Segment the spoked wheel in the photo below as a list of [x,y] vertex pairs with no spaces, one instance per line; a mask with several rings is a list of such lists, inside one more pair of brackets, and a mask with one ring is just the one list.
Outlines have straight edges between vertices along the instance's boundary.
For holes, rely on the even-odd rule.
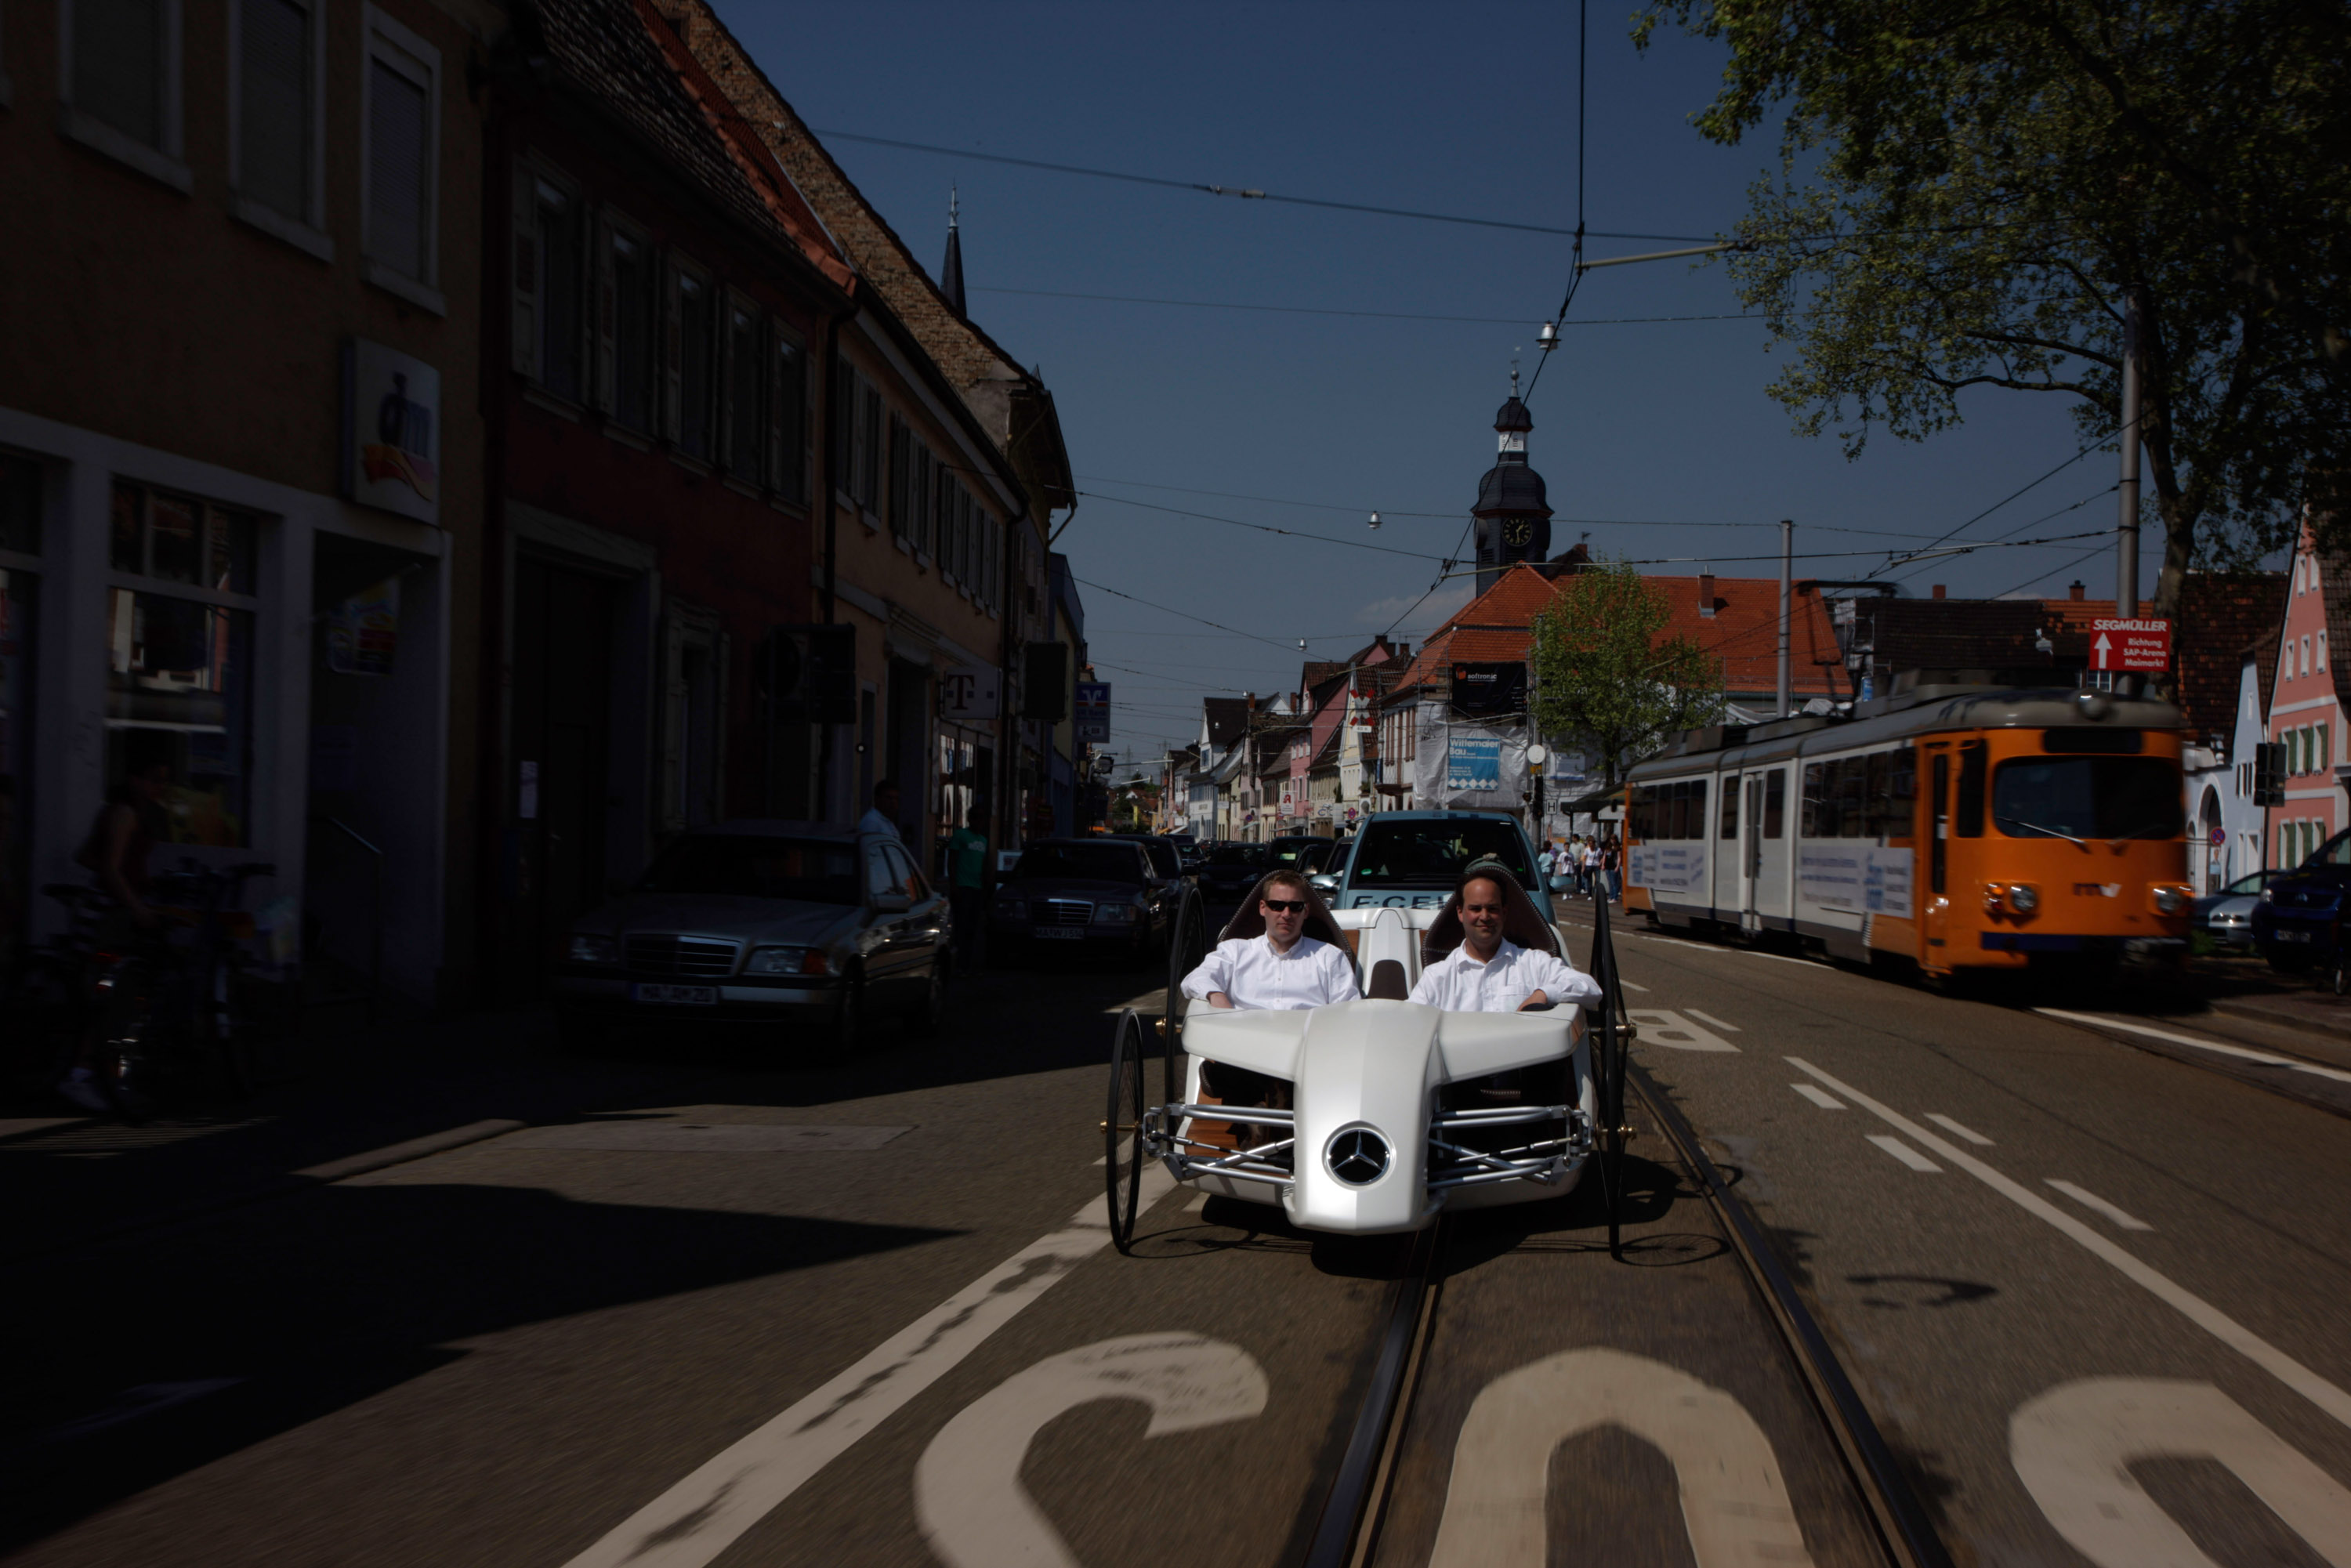
[[1122,1013],[1115,1027],[1107,1112],[1104,1120],[1106,1188],[1110,1228],[1115,1247],[1123,1254],[1130,1251],[1138,1210],[1140,1184],[1146,1159],[1144,1130],[1146,1033],[1141,1016],[1131,1009]]
[[1594,934],[1589,968],[1603,988],[1594,1056],[1599,1125],[1595,1132],[1604,1197],[1607,1210],[1611,1256],[1619,1255],[1625,1192],[1624,1154],[1626,1133],[1625,1115],[1625,1085],[1632,1030],[1614,950],[1607,900],[1594,899]]

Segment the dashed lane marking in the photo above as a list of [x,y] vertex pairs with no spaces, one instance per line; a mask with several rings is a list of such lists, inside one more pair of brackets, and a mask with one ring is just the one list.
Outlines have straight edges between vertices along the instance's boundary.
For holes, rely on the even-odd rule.
[[1796,1083],[1789,1086],[1795,1092],[1823,1110],[1842,1111],[1847,1108],[1844,1103],[1817,1087],[1807,1083]]
[[1793,1066],[1900,1131],[2054,1228],[2267,1372],[2346,1427],[2351,1427],[2351,1395],[2028,1187],[1801,1058],[1788,1057]]
[[1939,1174],[1941,1167],[1897,1138],[1885,1134],[1867,1134],[1867,1140],[1912,1170],[1930,1174]]
[[1769,952],[1755,948],[1723,946],[1636,932],[1625,933],[1638,940],[1664,946],[1677,946],[1703,952],[1758,957],[1803,965],[1809,967],[1823,967],[1822,964],[1814,959]]
[[[822,1385],[697,1469],[569,1562],[573,1568],[704,1568],[823,1468],[972,1353],[981,1343],[1111,1240],[1103,1198],[1096,1196],[1061,1229],[1047,1235],[983,1275]],[[1176,1185],[1156,1165],[1141,1176],[1140,1207],[1148,1209]]]
[[2122,1229],[2128,1231],[2152,1231],[2153,1227],[2074,1183],[2057,1178],[2044,1178],[2047,1186],[2106,1218]]
[[1650,988],[1625,979],[1620,975],[1618,983],[1625,989],[1641,994],[1649,994]]
[[1695,1019],[1718,1030],[1729,1033],[1741,1032],[1740,1027],[1727,1022],[1692,1007],[1686,1007],[1681,1009],[1687,1017]]
[[1938,1113],[1928,1113],[1925,1119],[1934,1123],[1970,1144],[1985,1147],[1993,1146],[1993,1140],[1976,1132],[1947,1115]]
[[2064,1020],[2117,1030],[2268,1066],[2283,1068],[2351,1084],[2351,1072],[2273,1053],[2200,1038],[2109,1016],[2041,1008],[2034,1011]]

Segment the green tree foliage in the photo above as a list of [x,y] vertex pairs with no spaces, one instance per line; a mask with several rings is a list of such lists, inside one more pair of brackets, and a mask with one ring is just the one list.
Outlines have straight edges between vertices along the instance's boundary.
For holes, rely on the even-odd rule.
[[1834,426],[1855,456],[1873,426],[1917,441],[1959,421],[1960,392],[1980,386],[2069,396],[2085,444],[2116,441],[2126,291],[2141,308],[2146,480],[2167,538],[2157,607],[2168,613],[2191,565],[2240,566],[2290,538],[2299,507],[2351,464],[2351,8],[2339,0],[1653,0],[1635,20],[1636,43],[1667,21],[1729,46],[1723,89],[1695,122],[1708,139],[1734,144],[1784,109],[1780,173],[1757,183],[1729,264],[1745,299],[1797,353],[1771,389],[1812,435]]
[[1672,617],[1665,593],[1623,562],[1602,562],[1562,578],[1555,599],[1533,621],[1534,718],[1543,736],[1589,737],[1611,787],[1632,764],[1657,748],[1673,731],[1714,723],[1725,706],[1719,659],[1690,638],[1667,635]]

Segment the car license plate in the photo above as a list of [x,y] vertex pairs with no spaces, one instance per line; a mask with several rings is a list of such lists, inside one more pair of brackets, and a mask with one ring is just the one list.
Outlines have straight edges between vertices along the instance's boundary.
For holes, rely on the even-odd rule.
[[2282,929],[2274,933],[2278,940],[2286,942],[2307,943],[2312,940],[2312,933],[2304,930]]
[[720,998],[716,987],[656,983],[636,983],[632,985],[632,998],[637,1002],[667,1005],[716,1005]]
[[1084,934],[1083,929],[1062,927],[1038,927],[1034,934],[1038,939],[1051,940],[1078,941],[1083,939]]

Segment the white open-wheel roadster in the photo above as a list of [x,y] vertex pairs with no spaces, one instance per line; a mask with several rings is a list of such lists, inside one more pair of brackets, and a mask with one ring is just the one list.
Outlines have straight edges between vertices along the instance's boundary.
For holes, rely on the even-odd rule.
[[[1304,934],[1343,947],[1354,964],[1364,998],[1305,1010],[1235,1010],[1186,1002],[1179,985],[1212,941],[1260,935],[1262,882],[1212,939],[1195,894],[1187,894],[1170,944],[1165,1014],[1156,1020],[1128,1009],[1115,1025],[1105,1136],[1109,1224],[1120,1250],[1129,1249],[1137,1216],[1141,1172],[1156,1160],[1179,1182],[1211,1194],[1278,1207],[1301,1229],[1358,1235],[1418,1230],[1449,1209],[1533,1201],[1571,1192],[1598,1155],[1614,1245],[1621,1188],[1625,1023],[1604,904],[1599,904],[1589,966],[1604,994],[1589,1012],[1573,1004],[1519,1013],[1448,1012],[1405,999],[1424,967],[1445,958],[1464,936],[1451,900],[1443,909],[1359,908],[1334,914],[1311,894]],[[1564,933],[1546,921],[1507,872],[1494,868],[1509,905],[1503,932],[1509,941],[1565,956]]]

